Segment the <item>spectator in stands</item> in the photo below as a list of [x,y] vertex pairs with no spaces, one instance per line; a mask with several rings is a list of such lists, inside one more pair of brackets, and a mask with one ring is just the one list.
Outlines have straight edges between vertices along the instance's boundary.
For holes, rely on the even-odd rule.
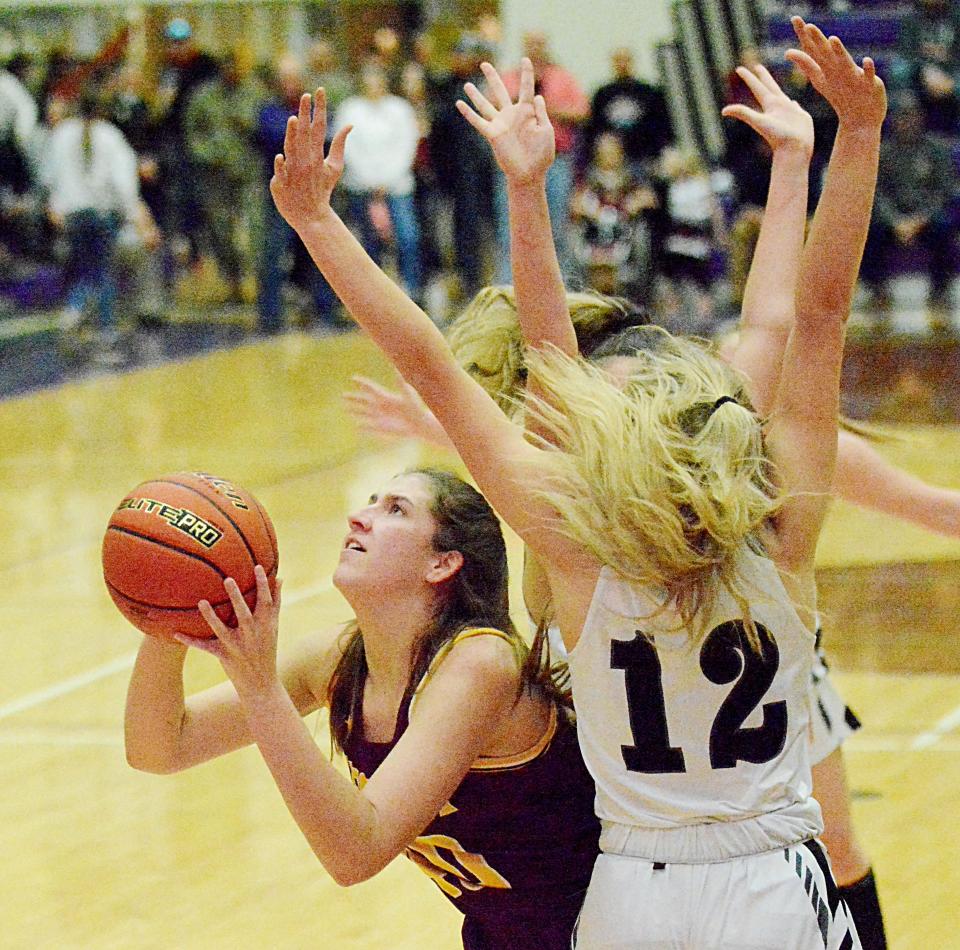
[[620,136],[613,132],[604,132],[595,140],[592,159],[573,197],[571,215],[576,227],[574,233],[574,254],[581,267],[585,284],[604,294],[623,296],[642,304],[651,301],[653,276],[651,218],[659,203],[657,193],[642,167],[628,160]]
[[153,217],[160,213],[162,202],[159,157],[161,146],[157,127],[146,92],[143,72],[137,65],[127,64],[116,72],[108,87],[107,116],[121,131],[137,155],[140,179],[141,196],[148,206]]
[[876,305],[881,312],[890,308],[888,284],[895,249],[921,246],[926,249],[930,281],[929,304],[934,310],[945,306],[954,263],[954,228],[948,217],[948,207],[954,189],[954,173],[949,147],[936,137],[927,134],[924,111],[918,97],[911,91],[902,91],[892,98],[890,113],[890,134],[882,144],[873,216],[860,274],[873,292]]
[[490,51],[489,62],[494,63],[500,61],[503,41],[501,22],[495,13],[489,11],[479,14],[470,31],[477,35]]
[[915,10],[903,20],[896,71],[917,93],[927,115],[928,130],[947,135],[956,135],[960,130],[960,29],[960,5],[949,0],[915,0]]
[[[553,61],[549,52],[547,36],[543,31],[528,31],[523,38],[523,52],[532,62],[536,79],[536,93],[542,95],[555,133],[556,157],[547,174],[546,190],[554,241],[562,272],[568,280],[574,271],[570,255],[568,235],[570,202],[574,184],[574,160],[579,130],[589,115],[590,103],[574,75]],[[494,205],[497,228],[498,259],[497,282],[511,283],[511,275],[507,198],[504,176],[498,173],[495,177]],[[520,71],[516,69],[502,74],[503,81],[512,98],[519,94]]]
[[414,202],[420,236],[420,253],[423,285],[429,284],[444,269],[437,238],[438,187],[430,148],[434,106],[433,90],[429,84],[425,67],[414,58],[405,63],[400,79],[399,93],[414,109],[418,121],[419,137],[413,168],[414,178]]
[[597,89],[592,100],[590,121],[588,125],[588,143],[591,148],[599,135],[610,132],[619,135],[628,160],[639,167],[638,173],[648,172],[650,163],[657,159],[662,149],[674,140],[665,96],[660,88],[635,77],[633,52],[627,46],[619,46],[611,52],[613,79]]
[[455,103],[464,97],[464,84],[469,81],[480,87],[484,82],[479,63],[490,56],[490,50],[475,34],[462,34],[453,49],[449,74],[439,81],[434,91],[434,112],[430,143],[431,156],[439,187],[452,204],[453,255],[462,297],[469,300],[485,285],[484,258],[485,237],[493,225],[493,187],[495,166],[490,148],[482,137],[458,112]]
[[713,331],[713,305],[711,290],[714,279],[714,258],[726,244],[726,230],[724,218],[714,179],[702,158],[693,151],[669,146],[661,154],[661,173],[665,186],[666,233],[662,255],[662,272],[668,283],[667,311],[672,314],[669,328],[671,332],[709,334]]
[[195,262],[199,259],[198,245],[192,236],[194,222],[200,215],[198,185],[190,167],[185,141],[183,123],[188,104],[197,87],[219,74],[219,67],[215,58],[197,48],[189,21],[178,16],[168,22],[164,30],[165,43],[158,87],[158,106],[159,118],[158,139],[161,145],[160,160],[160,179],[163,198],[159,210],[159,223],[170,244],[173,255],[180,263]]
[[126,221],[118,233],[114,259],[117,282],[120,319],[133,323],[138,329],[157,330],[163,323],[168,297],[164,284],[163,263],[161,256],[162,237],[147,203],[141,200],[138,204],[135,218]]
[[269,192],[269,183],[274,171],[274,157],[282,151],[287,122],[290,116],[296,114],[305,85],[304,65],[296,58],[288,55],[281,58],[270,75],[269,96],[259,110],[254,137],[254,146],[259,158],[259,181],[262,192],[261,206],[263,217],[259,252],[257,301],[259,328],[265,334],[279,333],[284,327],[283,289],[287,276],[287,263],[291,250],[294,266],[301,256],[304,260],[303,276],[308,282],[316,320],[325,328],[338,328],[333,316],[335,299],[331,289],[307,255],[299,238],[278,212]]
[[242,283],[247,266],[241,251],[243,236],[249,225],[248,214],[254,179],[252,139],[260,97],[258,87],[243,76],[238,54],[235,50],[225,58],[218,75],[197,86],[187,105],[183,119],[183,133],[192,171],[197,183],[200,211],[199,224],[204,243],[213,255],[221,274],[227,282],[230,303],[243,303]]
[[17,77],[5,69],[0,69],[0,187],[9,188],[19,192],[29,186],[31,175],[30,168],[31,142],[39,117],[38,105],[29,91]]
[[99,358],[111,363],[119,361],[118,340],[114,308],[116,290],[113,259],[118,234],[124,223],[138,221],[140,213],[136,156],[118,128],[100,117],[100,105],[95,91],[88,89],[82,93],[78,117],[65,119],[52,130],[47,144],[44,177],[49,193],[49,213],[56,226],[62,228],[69,246],[67,269],[67,304],[61,319],[62,330],[69,332],[84,319],[86,306],[92,301],[96,301],[100,335]]
[[371,42],[370,59],[377,64],[384,73],[387,81],[387,88],[390,93],[398,93],[402,74],[406,59],[400,37],[396,30],[389,26],[381,26],[374,31]]
[[23,249],[18,219],[23,196],[28,192],[35,177],[33,163],[36,153],[34,148],[39,112],[37,104],[28,90],[18,78],[8,71],[0,69],[0,256]]
[[414,203],[414,183],[413,168],[420,136],[420,129],[415,110],[406,100],[389,92],[386,73],[375,61],[367,61],[361,72],[362,93],[346,100],[338,111],[334,123],[336,130],[348,125],[354,127],[346,142],[343,185],[348,197],[351,218],[358,229],[362,244],[379,265],[385,243],[395,243],[399,274],[410,296],[418,300],[422,292],[419,228]]
[[140,66],[130,61],[114,69],[104,86],[104,108],[106,117],[121,131],[136,155],[141,199],[135,217],[127,219],[118,232],[114,255],[114,263],[118,292],[118,314],[120,322],[125,321],[143,329],[156,330],[162,325],[170,294],[165,281],[162,235],[155,219],[162,207],[159,157],[161,146],[158,136],[158,127],[148,95],[145,76]]

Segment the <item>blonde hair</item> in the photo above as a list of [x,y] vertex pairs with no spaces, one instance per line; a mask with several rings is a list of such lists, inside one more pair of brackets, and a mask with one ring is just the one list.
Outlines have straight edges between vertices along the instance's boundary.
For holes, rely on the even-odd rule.
[[[516,408],[516,402],[524,387],[527,375],[523,341],[518,319],[513,286],[488,286],[478,292],[446,332],[447,341],[458,363],[477,379],[499,406],[510,415]],[[567,302],[581,353],[588,359],[596,348],[613,335],[631,326],[648,323],[647,315],[628,300],[586,291],[567,293]]]
[[695,646],[706,634],[697,619],[709,616],[719,585],[726,587],[742,607],[751,644],[759,650],[759,640],[737,578],[737,558],[746,543],[759,550],[759,530],[777,509],[778,501],[771,465],[764,452],[761,423],[745,395],[745,380],[701,343],[656,330],[657,346],[636,352],[636,368],[621,389],[602,370],[554,350],[527,354],[529,370],[543,398],[528,397],[526,407],[544,438],[545,457],[538,463],[547,477],[541,495],[559,514],[563,532],[624,578],[664,592],[663,608],[675,607]]

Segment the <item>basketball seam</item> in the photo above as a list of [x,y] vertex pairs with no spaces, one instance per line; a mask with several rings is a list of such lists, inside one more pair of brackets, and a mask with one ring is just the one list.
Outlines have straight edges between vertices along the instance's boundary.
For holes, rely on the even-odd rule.
[[255,505],[265,532],[271,543],[271,547],[274,558],[274,563],[267,573],[269,574],[277,569],[279,558],[278,546],[267,524],[268,518],[265,511],[262,506],[256,498],[251,498]]
[[[198,610],[196,605],[180,607],[176,606],[163,606],[136,599],[124,593],[109,581],[104,579],[108,588],[126,601],[155,611],[170,612],[189,612]],[[214,610],[232,603],[228,597],[221,601],[209,602]],[[255,585],[240,593],[245,597],[255,589]]]
[[201,562],[216,572],[224,581],[228,575],[218,566],[197,553],[185,550],[170,543],[119,525],[109,524],[107,531],[114,531],[138,538],[147,542],[178,553]]
[[240,526],[236,523],[228,512],[221,507],[214,498],[207,495],[190,485],[168,478],[152,479],[152,483],[171,484],[180,487],[193,493],[208,502],[227,519],[242,541],[248,552],[251,562],[251,566],[255,567],[257,563],[256,555]]

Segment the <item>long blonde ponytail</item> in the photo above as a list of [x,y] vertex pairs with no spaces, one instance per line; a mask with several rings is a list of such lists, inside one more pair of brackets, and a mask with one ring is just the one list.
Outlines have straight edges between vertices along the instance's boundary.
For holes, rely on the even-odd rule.
[[581,360],[572,360],[554,350],[527,354],[527,367],[544,398],[527,400],[527,410],[544,436],[546,485],[542,495],[560,515],[565,533],[624,578],[664,591],[664,606],[674,605],[696,644],[705,631],[698,629],[697,616],[708,611],[719,585],[725,586],[744,606],[749,629],[753,627],[737,582],[736,559],[745,544],[758,543],[760,529],[777,509],[777,493],[763,445],[761,423],[747,401],[744,380],[703,345],[656,330],[657,346],[636,352],[636,366],[621,389],[602,371]]

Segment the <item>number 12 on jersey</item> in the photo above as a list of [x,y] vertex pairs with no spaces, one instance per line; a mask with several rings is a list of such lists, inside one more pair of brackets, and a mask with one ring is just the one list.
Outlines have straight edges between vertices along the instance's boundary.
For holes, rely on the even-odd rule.
[[[743,723],[760,703],[773,681],[779,666],[779,651],[772,635],[762,624],[755,624],[760,643],[759,653],[750,645],[744,623],[737,620],[719,624],[705,639],[700,651],[700,668],[707,679],[718,685],[735,683],[715,716],[709,740],[710,762],[713,769],[733,768],[740,760],[758,764],[772,760],[784,747],[787,731],[787,704],[783,700],[763,704],[763,722],[757,727],[744,727]],[[611,643],[611,668],[624,670],[630,729],[635,744],[621,747],[624,763],[629,771],[646,773],[674,773],[686,771],[683,749],[670,745],[662,679],[662,668],[654,642],[638,630],[631,641],[615,640]]]

